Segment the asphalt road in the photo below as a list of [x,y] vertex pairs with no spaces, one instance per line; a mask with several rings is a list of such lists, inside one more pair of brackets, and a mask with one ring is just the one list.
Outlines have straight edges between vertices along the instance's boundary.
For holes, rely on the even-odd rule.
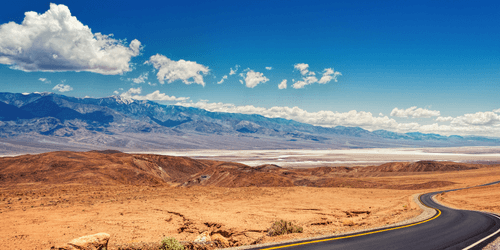
[[[472,211],[452,209],[438,204],[430,198],[434,195],[443,192],[454,191],[455,189],[425,194],[420,197],[422,203],[429,207],[437,209],[438,213],[433,217],[425,222],[411,224],[404,226],[398,226],[388,229],[381,229],[360,233],[299,242],[280,244],[251,249],[274,249],[303,250],[307,249],[322,250],[345,249],[368,249],[373,250],[378,249],[382,250],[397,249],[409,250],[416,249],[432,250],[435,249],[481,249],[496,238],[500,236],[500,218],[490,214]],[[496,232],[496,234],[478,244],[474,244]],[[484,185],[491,185],[500,183],[499,181]]]

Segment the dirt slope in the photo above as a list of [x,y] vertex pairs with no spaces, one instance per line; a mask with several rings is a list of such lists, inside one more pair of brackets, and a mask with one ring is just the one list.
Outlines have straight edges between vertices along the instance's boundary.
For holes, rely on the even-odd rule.
[[5,185],[23,183],[61,184],[74,183],[101,185],[119,184],[140,185],[164,185],[172,181],[180,180],[207,167],[205,163],[184,157],[178,157],[151,155],[134,155],[111,151],[97,152],[99,151],[81,152],[58,151],[42,154],[0,158],[0,184]]
[[451,162],[431,161],[420,161],[416,162],[392,162],[380,165],[381,166],[370,166],[360,170],[360,171],[365,172],[419,172],[442,171],[456,171],[463,170],[476,169],[480,166],[476,164],[471,164]]
[[248,187],[289,187],[293,186],[326,187],[388,188],[397,189],[420,189],[442,187],[455,183],[447,181],[438,181],[407,184],[388,184],[375,178],[382,174],[403,173],[412,173],[436,171],[451,171],[477,169],[480,165],[446,162],[422,161],[413,163],[407,162],[401,162],[389,163],[378,166],[362,167],[322,167],[303,169],[289,169],[270,164],[253,167],[238,163],[209,160],[197,160],[189,158],[148,154],[128,154],[116,151],[108,150],[104,151],[76,152],[62,151],[39,154],[0,158],[0,185],[11,185],[23,183],[54,184],[68,184],[73,183],[99,185],[114,185],[118,184],[155,186],[162,185],[185,186]]

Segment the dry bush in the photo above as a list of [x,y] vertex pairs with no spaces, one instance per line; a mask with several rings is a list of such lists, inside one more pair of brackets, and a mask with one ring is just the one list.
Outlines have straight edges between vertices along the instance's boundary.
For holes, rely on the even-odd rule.
[[303,232],[303,228],[299,226],[293,225],[292,222],[289,222],[282,220],[273,223],[271,227],[268,230],[268,235],[271,236],[275,236],[287,234],[292,233],[301,233]]
[[165,250],[184,250],[184,246],[176,239],[172,237],[165,237],[161,242],[162,245],[160,249]]

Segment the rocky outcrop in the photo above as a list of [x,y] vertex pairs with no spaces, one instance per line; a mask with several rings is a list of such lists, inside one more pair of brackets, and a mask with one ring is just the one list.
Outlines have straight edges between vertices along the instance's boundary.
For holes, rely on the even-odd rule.
[[99,233],[97,234],[84,236],[79,238],[74,239],[67,244],[71,246],[72,246],[76,249],[81,250],[103,250],[107,249],[108,245],[108,242],[110,238],[110,235],[106,233]]
[[213,241],[217,241],[224,247],[229,247],[230,245],[229,241],[223,236],[220,234],[216,233],[212,235],[211,236],[211,240]]

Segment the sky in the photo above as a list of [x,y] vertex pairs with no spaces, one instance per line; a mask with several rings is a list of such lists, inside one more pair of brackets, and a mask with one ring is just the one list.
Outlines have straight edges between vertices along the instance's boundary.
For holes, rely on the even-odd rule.
[[381,129],[402,133],[411,132],[434,133],[445,135],[476,135],[500,137],[500,1],[329,1],[165,1],[160,4],[156,1],[42,1],[44,0],[4,2],[0,11],[0,92],[28,93],[35,92],[52,92],[69,96],[98,98],[116,95],[126,99],[150,100],[162,103],[202,108],[210,111],[258,114],[273,118],[279,117],[325,127],[357,126],[371,131]]

